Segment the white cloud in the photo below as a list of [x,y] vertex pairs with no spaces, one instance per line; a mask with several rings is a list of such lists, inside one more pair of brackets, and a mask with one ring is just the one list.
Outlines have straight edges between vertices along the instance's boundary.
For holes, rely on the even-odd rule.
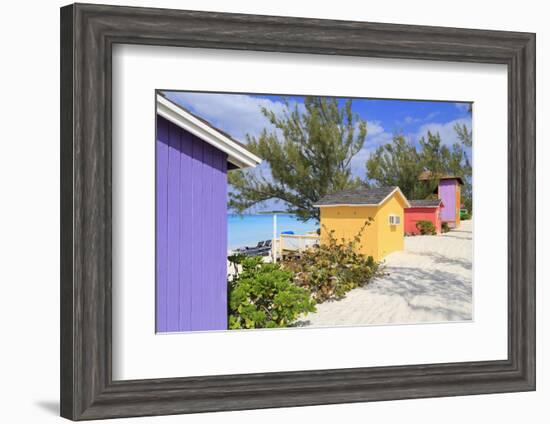
[[[244,142],[247,134],[254,136],[258,136],[264,128],[275,129],[261,111],[262,106],[280,115],[285,111],[285,103],[268,99],[239,94],[190,93],[186,92],[167,92],[166,95],[171,99],[192,111],[228,133],[236,139]],[[297,105],[303,108],[302,104],[290,101],[289,105],[293,108]]]
[[[233,137],[244,142],[247,134],[257,137],[265,127],[279,133],[270,123],[260,111],[263,106],[281,116],[286,108],[283,102],[241,94],[227,94],[180,92],[166,92],[165,94],[172,100],[180,104],[228,133]],[[351,160],[352,174],[364,177],[365,171],[365,163],[369,156],[379,146],[391,141],[393,135],[385,130],[379,121],[367,121],[367,135],[363,149]],[[297,105],[300,110],[304,110],[303,103],[288,101],[292,109]],[[269,171],[262,166],[257,170],[269,179]]]
[[367,136],[363,147],[352,159],[350,163],[353,175],[358,176],[364,179],[366,172],[365,164],[369,157],[376,149],[378,147],[384,144],[391,142],[393,135],[385,130],[382,126],[379,121],[367,121]]
[[459,103],[455,103],[455,107],[462,112],[469,112],[470,104],[470,103],[461,102]]
[[362,179],[364,179],[366,174],[366,162],[370,156],[375,150],[377,148],[373,147],[364,146],[352,159],[350,163],[351,168],[353,176],[358,176]]
[[[244,142],[247,134],[258,136],[264,128],[276,130],[261,112],[262,107],[272,111],[280,117],[286,109],[283,102],[241,94],[228,94],[181,92],[166,92],[165,94],[172,100],[192,111],[228,133],[233,137]],[[385,131],[379,121],[367,121],[367,140],[379,135]],[[301,112],[305,111],[304,104],[289,100],[289,105],[293,110],[296,105]]]
[[429,121],[435,118],[439,113],[439,111],[434,111],[422,117],[417,117],[407,116],[401,121],[395,121],[395,124],[400,127],[413,124]]
[[434,118],[441,113],[439,111],[435,111],[430,113],[421,120],[426,121],[428,121]]
[[439,133],[441,140],[444,145],[451,146],[455,143],[460,141],[458,137],[454,128],[456,124],[462,125],[464,124],[471,132],[471,119],[467,118],[461,118],[450,121],[446,123],[429,123],[422,125],[414,136],[413,136],[415,140],[419,140],[421,137],[426,136],[429,130],[432,134]]
[[370,138],[374,137],[384,132],[384,128],[382,126],[379,121],[367,121],[367,139]]

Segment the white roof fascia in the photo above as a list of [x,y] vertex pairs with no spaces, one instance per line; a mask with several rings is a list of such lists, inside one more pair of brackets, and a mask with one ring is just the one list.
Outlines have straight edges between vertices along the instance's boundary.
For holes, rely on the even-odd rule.
[[254,167],[261,163],[262,159],[246,149],[227,136],[173,103],[162,96],[157,94],[157,114],[189,132],[221,151],[225,152],[228,156],[228,161],[239,168]]

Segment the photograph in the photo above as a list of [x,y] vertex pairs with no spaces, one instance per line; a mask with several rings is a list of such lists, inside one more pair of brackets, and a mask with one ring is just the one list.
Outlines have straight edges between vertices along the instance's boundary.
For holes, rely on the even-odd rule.
[[286,328],[298,329],[323,327],[465,322],[473,320],[472,277],[473,233],[472,128],[473,102],[420,99],[390,99],[281,94],[202,92],[160,88],[155,92],[156,138],[155,143],[156,333]]

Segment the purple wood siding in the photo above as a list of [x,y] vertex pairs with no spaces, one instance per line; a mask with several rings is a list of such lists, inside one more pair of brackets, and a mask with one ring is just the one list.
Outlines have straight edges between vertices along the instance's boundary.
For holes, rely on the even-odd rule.
[[456,186],[457,182],[454,180],[441,180],[439,183],[439,198],[442,199],[444,207],[441,210],[441,221],[455,221],[456,217]]
[[156,169],[156,332],[169,332],[199,330],[227,330],[227,185],[227,155],[163,118],[157,115]]

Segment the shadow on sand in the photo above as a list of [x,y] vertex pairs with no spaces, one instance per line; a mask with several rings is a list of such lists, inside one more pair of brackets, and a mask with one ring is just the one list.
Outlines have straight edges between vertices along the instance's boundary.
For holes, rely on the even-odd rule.
[[472,263],[471,259],[461,258],[451,258],[447,256],[434,252],[416,252],[415,250],[414,254],[419,256],[428,257],[432,259],[434,263],[446,266],[459,266],[463,268],[468,271],[472,271]]
[[376,280],[364,289],[376,294],[401,297],[406,301],[411,309],[433,313],[444,316],[448,320],[471,320],[471,310],[466,306],[471,305],[472,295],[472,289],[471,282],[465,280],[463,276],[445,271],[424,270],[410,267],[389,267],[385,270],[388,274],[381,280]]

